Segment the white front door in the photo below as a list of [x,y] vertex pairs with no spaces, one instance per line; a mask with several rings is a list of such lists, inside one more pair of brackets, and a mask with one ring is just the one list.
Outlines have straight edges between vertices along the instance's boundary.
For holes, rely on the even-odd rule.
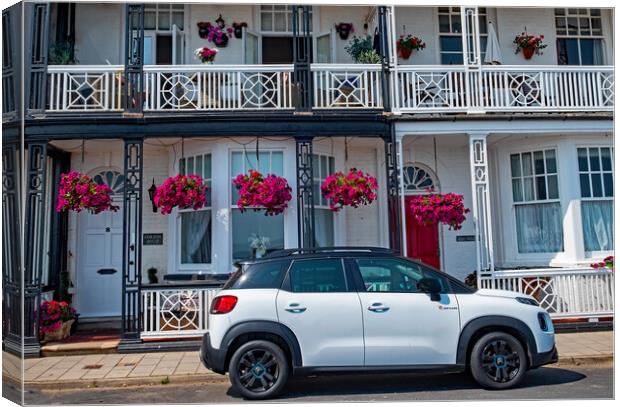
[[122,207],[116,212],[106,211],[95,215],[85,211],[79,214],[78,268],[76,272],[75,292],[76,308],[82,317],[121,316],[122,284],[123,215]]
[[[459,309],[456,297],[451,291],[448,280],[432,270],[413,262],[398,259],[374,257],[355,259],[367,292],[360,292],[364,326],[365,356],[365,366],[398,365],[450,365],[456,363],[456,353],[460,331]],[[423,279],[435,279],[442,288],[441,293],[434,298],[420,289],[417,284]]]
[[347,366],[362,366],[364,353],[362,316],[359,297],[346,278],[344,268],[341,259],[310,259],[306,260],[295,260],[291,266],[283,287],[279,290],[276,302],[279,321],[291,329],[298,339],[303,357],[303,365],[310,367]]

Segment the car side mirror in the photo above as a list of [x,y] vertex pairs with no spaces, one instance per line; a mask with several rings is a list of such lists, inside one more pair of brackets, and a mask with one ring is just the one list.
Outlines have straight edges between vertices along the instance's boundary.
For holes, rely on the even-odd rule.
[[440,295],[442,288],[438,280],[431,278],[422,278],[417,285],[418,291],[430,294],[432,301],[440,301]]

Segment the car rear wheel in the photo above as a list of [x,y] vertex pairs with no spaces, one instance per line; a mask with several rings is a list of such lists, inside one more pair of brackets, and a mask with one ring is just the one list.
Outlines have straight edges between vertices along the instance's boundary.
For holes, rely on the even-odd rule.
[[236,350],[230,361],[229,368],[229,375],[232,386],[246,399],[267,399],[277,396],[283,389],[288,379],[290,370],[286,356],[280,347],[272,342],[261,340],[256,340],[244,344]]
[[482,386],[493,389],[504,389],[514,387],[522,380],[527,369],[527,361],[525,351],[521,344],[516,338],[509,334],[502,332],[494,332],[483,335],[475,344],[470,355],[470,362],[471,372],[475,380]]

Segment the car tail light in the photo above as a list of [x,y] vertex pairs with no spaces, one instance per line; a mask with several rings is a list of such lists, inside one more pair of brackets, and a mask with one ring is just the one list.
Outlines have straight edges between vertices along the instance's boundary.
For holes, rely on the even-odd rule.
[[210,310],[210,314],[225,314],[231,312],[237,304],[238,299],[236,296],[228,295],[222,295],[224,296],[219,296],[213,299]]

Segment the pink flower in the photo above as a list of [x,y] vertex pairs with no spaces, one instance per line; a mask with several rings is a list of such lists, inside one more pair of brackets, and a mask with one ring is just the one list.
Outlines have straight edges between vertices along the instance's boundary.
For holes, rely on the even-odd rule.
[[154,198],[155,206],[161,209],[161,213],[165,215],[170,214],[175,206],[180,209],[186,209],[190,208],[197,210],[205,206],[207,187],[202,178],[197,175],[178,175],[166,179],[163,184],[157,187]]
[[61,174],[61,177],[57,199],[56,211],[61,212],[71,210],[79,212],[83,209],[87,209],[94,213],[99,213],[106,210],[110,210],[114,211],[118,210],[118,206],[112,205],[112,201],[111,197],[112,191],[107,185],[100,185],[86,175],[72,171],[65,174]]
[[447,194],[437,194],[421,195],[413,198],[410,207],[415,220],[420,223],[429,225],[433,224],[442,223],[448,225],[450,230],[459,230],[466,219],[464,215],[471,211],[463,206],[463,196],[452,193]]
[[322,195],[329,201],[329,206],[332,211],[337,212],[345,206],[351,206],[355,208],[361,205],[369,205],[375,200],[377,196],[375,191],[378,189],[377,179],[352,167],[345,176],[342,172],[338,172],[327,177],[321,186]]
[[239,198],[236,204],[241,211],[251,207],[254,211],[265,209],[265,215],[270,216],[280,214],[288,207],[288,203],[292,198],[292,190],[285,178],[270,174],[265,178],[260,172],[253,170],[249,170],[248,175],[240,174],[234,179],[233,183],[239,191]]

